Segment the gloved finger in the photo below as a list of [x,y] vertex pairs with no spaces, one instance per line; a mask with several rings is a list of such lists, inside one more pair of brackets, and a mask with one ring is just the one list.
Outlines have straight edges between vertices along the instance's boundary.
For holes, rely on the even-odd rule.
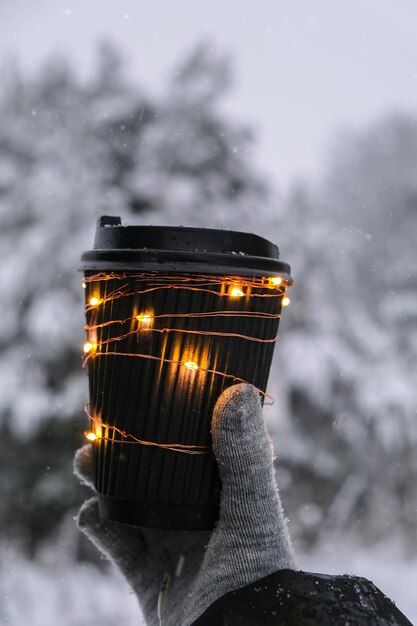
[[265,510],[278,512],[281,507],[275,476],[272,442],[266,430],[259,393],[252,385],[242,383],[228,388],[220,397],[215,406],[212,423],[213,449],[218,463],[220,476],[222,483],[222,500],[221,515],[233,515],[241,511],[247,511],[249,506],[254,515],[261,515]]
[[[295,561],[288,530],[275,478],[272,443],[265,426],[259,394],[255,387],[245,383],[230,387],[219,397],[214,410],[212,424],[213,449],[217,459],[222,486],[220,501],[220,518],[214,529],[206,554],[204,574],[201,583],[202,589],[216,587],[215,580],[224,593],[246,585],[279,569],[295,568]],[[217,592],[213,592],[211,601],[215,601]]]
[[85,444],[79,449],[75,453],[73,465],[74,473],[82,484],[86,485],[94,490],[93,481],[93,463],[92,454],[93,452],[91,444]]
[[144,539],[140,528],[108,521],[100,517],[97,498],[91,498],[84,503],[80,509],[76,522],[79,528],[103,554],[118,566],[134,589],[140,584],[141,572],[140,564],[143,560],[144,544]]

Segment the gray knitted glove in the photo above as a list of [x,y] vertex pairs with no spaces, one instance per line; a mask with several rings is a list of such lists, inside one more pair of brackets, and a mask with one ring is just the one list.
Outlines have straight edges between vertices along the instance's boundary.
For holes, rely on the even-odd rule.
[[[230,591],[240,588],[280,569],[295,568],[294,557],[274,475],[272,444],[265,427],[259,395],[255,388],[247,384],[238,384],[227,389],[217,401],[212,422],[213,449],[218,463],[222,485],[220,517],[213,531],[180,531],[137,528],[105,521],[99,517],[96,497],[90,499],[81,507],[77,521],[79,527],[100,550],[120,568],[138,598],[148,624],[152,626],[189,626],[216,600]],[[75,454],[75,472],[83,482],[91,485],[91,444],[87,444]]]

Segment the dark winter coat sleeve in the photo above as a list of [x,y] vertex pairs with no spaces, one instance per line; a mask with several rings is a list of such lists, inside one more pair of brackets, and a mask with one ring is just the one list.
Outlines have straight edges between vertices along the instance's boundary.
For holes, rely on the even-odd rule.
[[280,570],[256,582],[225,595],[210,606],[198,620],[194,622],[194,626],[323,626],[331,625],[344,626],[386,626],[391,625],[412,626],[410,621],[402,614],[392,601],[388,598],[370,581],[364,578],[346,575],[327,575],[289,570]]

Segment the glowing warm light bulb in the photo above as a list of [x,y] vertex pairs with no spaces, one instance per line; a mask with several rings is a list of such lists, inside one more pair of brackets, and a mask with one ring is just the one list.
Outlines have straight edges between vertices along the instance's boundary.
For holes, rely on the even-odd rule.
[[85,282],[82,282],[82,288],[85,289],[87,285],[86,284]]
[[282,282],[282,278],[280,277],[270,277],[270,283],[275,286],[277,286],[281,284]]
[[288,306],[290,303],[290,298],[288,296],[284,296],[282,299],[282,306]]
[[97,344],[95,343],[90,342],[86,342],[83,347],[84,352],[87,353],[95,349]]
[[198,369],[198,365],[196,363],[189,361],[188,361],[184,363],[184,366],[188,368],[189,369],[193,370],[197,370]]
[[96,297],[92,297],[91,299],[90,297],[89,304],[92,306],[96,306],[101,303],[101,299],[100,299]]
[[143,324],[144,324],[148,325],[152,323],[153,317],[152,315],[148,314],[141,314],[136,316],[136,319]]
[[85,433],[86,438],[90,441],[95,441],[97,439],[97,435],[93,432],[87,432],[89,433]]
[[230,291],[229,295],[232,297],[240,297],[244,295],[244,292],[240,289],[236,287],[233,287]]

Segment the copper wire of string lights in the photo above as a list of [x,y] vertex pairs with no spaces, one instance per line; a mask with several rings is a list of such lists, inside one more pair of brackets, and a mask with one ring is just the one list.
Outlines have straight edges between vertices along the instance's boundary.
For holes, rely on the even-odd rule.
[[[93,431],[86,433],[86,437],[91,441],[101,440],[115,442],[114,433],[119,435],[123,438],[117,443],[130,444],[138,444],[146,446],[154,446],[160,448],[192,455],[209,454],[210,450],[210,446],[203,446],[174,443],[159,443],[142,440],[112,425],[103,422],[98,418],[93,416],[90,411],[89,402],[84,404],[84,411],[91,421],[97,428],[94,433]],[[101,435],[103,428],[110,432],[114,435],[111,437]]]
[[[129,275],[125,274],[100,274],[86,277],[83,284],[94,283],[111,280],[122,280],[128,278],[129,282],[106,295],[103,299],[96,295],[92,296],[86,307],[86,311],[104,302],[127,296],[144,294],[163,289],[181,289],[185,290],[207,292],[217,296],[222,296],[226,294],[225,288],[229,287],[228,295],[236,297],[246,296],[263,298],[278,297],[278,293],[252,293],[252,288],[263,288],[268,287],[273,290],[279,287],[286,285],[287,281],[284,281],[281,277],[263,278],[258,279],[254,278],[228,277],[221,278],[208,275],[192,276],[167,276],[163,278],[154,274],[135,274]],[[132,280],[148,281],[150,278],[153,282],[144,289],[130,291]],[[221,292],[205,288],[205,286],[215,286],[219,284],[222,288]]]
[[[276,336],[270,339],[263,339],[237,333],[231,333],[216,331],[208,331],[190,330],[171,328],[163,328],[159,329],[151,328],[143,328],[142,332],[157,332],[161,333],[172,332],[177,332],[191,334],[196,334],[208,336],[237,337],[251,341],[254,341],[262,343],[274,343],[278,337]],[[105,345],[114,342],[120,341],[128,337],[130,335],[135,334],[139,331],[136,329],[116,337],[101,341],[101,345]]]
[[[212,369],[202,367],[191,361],[183,361],[159,357],[151,355],[135,353],[115,352],[112,351],[100,353],[94,352],[91,349],[84,360],[84,367],[85,367],[89,359],[96,358],[100,356],[108,357],[109,356],[126,357],[141,358],[159,361],[162,363],[168,363],[177,365],[181,365],[191,370],[200,370],[204,372],[215,374],[231,379],[236,382],[242,383],[246,383],[249,381],[234,375]],[[257,387],[259,393],[263,396],[268,398],[271,400],[270,404],[273,404],[273,398]]]
[[[100,273],[85,277],[83,287],[89,288],[85,310],[91,318],[91,323],[84,325],[89,337],[84,346],[84,367],[93,359],[101,356],[108,357],[138,358],[154,360],[222,376],[235,382],[248,382],[242,378],[231,373],[203,366],[189,360],[173,359],[151,354],[103,349],[110,344],[119,343],[138,333],[181,333],[189,335],[202,335],[208,337],[238,338],[247,341],[262,343],[274,343],[278,337],[263,338],[241,333],[166,327],[154,328],[155,320],[170,318],[175,319],[224,317],[228,318],[251,317],[262,319],[278,319],[281,314],[257,311],[231,310],[221,310],[201,312],[169,313],[143,313],[125,318],[96,323],[98,309],[119,298],[129,298],[142,296],[156,290],[169,289],[192,291],[204,291],[229,300],[256,296],[281,298],[281,303],[285,297],[286,282],[281,277],[261,278],[222,277],[207,275],[178,276],[160,275],[149,273],[116,274]],[[177,444],[162,444],[155,442],[146,441],[113,426],[105,425],[112,432],[123,436],[122,442],[140,445],[154,445],[177,452],[190,453],[190,449],[195,450],[200,447]],[[131,330],[104,339],[98,336],[99,332],[112,325],[130,326]],[[126,282],[107,294],[103,294],[99,284],[108,280]],[[149,281],[145,289],[132,288],[132,281]],[[114,438],[97,436],[97,433],[87,433],[87,437],[93,441],[100,438],[115,441]],[[255,289],[266,289],[273,290],[273,293],[256,293]],[[219,290],[203,289],[203,285],[217,286]],[[273,401],[263,390],[258,389],[259,393]],[[97,420],[88,413],[93,423]]]
[[[204,292],[218,296],[224,295],[213,290],[200,287],[194,287],[186,285],[181,285],[177,284],[175,285],[161,285],[150,287],[146,289],[126,292],[119,290],[107,296],[102,300],[93,296],[90,300],[89,304],[86,307],[86,312],[90,310],[99,304],[117,299],[119,298],[144,294],[165,289],[181,289],[187,291]],[[237,287],[231,287],[231,292],[229,295],[236,297],[240,297],[245,296],[263,298],[276,298],[277,294],[268,294],[246,293]]]
[[[239,313],[239,317],[253,317],[271,319],[276,319],[280,318],[280,314],[258,312],[238,311],[217,311],[213,312],[191,313],[172,313],[153,315],[153,319],[168,318],[177,318],[220,317],[235,316]],[[115,324],[122,324],[138,318],[140,316],[136,316],[125,319],[115,320],[111,320],[95,325],[85,325],[84,330],[92,330]]]
[[[162,274],[159,275],[154,272],[125,272],[121,273],[109,272],[99,272],[99,273],[84,277],[83,286],[89,283],[101,281],[118,280],[128,278],[129,280],[136,279],[144,280],[151,279],[156,283],[161,282],[166,285],[169,282],[177,283],[179,279],[179,274],[172,275]],[[230,280],[242,280],[242,277],[235,277],[221,276],[210,274],[189,274],[183,273],[180,278],[182,283],[192,282],[193,283],[203,282],[203,281],[214,284],[222,284]],[[281,277],[243,277],[245,283],[253,282],[256,286],[264,286],[268,285],[277,286],[283,283],[289,283]]]

